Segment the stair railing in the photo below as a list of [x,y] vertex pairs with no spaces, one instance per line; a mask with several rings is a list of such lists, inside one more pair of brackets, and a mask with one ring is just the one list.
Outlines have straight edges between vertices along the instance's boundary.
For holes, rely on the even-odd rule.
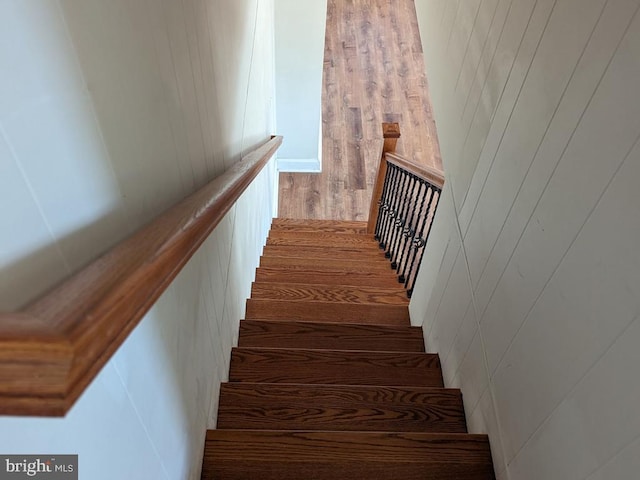
[[386,257],[390,259],[391,267],[397,271],[399,283],[403,283],[409,297],[411,297],[444,183],[444,178],[441,172],[429,167],[416,164],[394,153],[400,136],[399,123],[384,123],[383,127],[384,145],[372,198],[367,230],[374,235]]
[[66,413],[181,270],[271,158],[282,143],[282,137],[277,136],[250,152],[224,173],[165,212],[47,293],[18,312],[0,314],[0,415],[62,416]]

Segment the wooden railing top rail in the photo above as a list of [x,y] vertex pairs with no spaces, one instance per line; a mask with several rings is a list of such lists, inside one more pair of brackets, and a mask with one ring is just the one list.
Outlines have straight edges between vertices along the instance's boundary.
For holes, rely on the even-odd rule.
[[395,153],[386,153],[385,156],[387,161],[427,181],[434,186],[442,189],[444,185],[444,176],[442,172],[433,168],[423,165],[419,165]]
[[60,416],[65,414],[139,322],[274,154],[283,141],[278,135],[246,155],[223,174],[164,213],[21,311],[13,313],[0,313],[0,415],[37,415]]

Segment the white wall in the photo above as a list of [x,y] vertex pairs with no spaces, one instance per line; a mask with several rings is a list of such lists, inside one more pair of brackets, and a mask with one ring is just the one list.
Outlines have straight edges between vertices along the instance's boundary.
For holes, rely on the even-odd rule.
[[[273,0],[188,0],[182,1],[102,0],[7,0],[0,3],[0,279],[0,310],[12,310],[29,301],[181,198],[225,170],[242,155],[274,133],[274,35]],[[226,379],[230,351],[272,214],[276,169],[272,160],[64,419],[0,418],[0,451],[10,453],[80,453],[80,479],[199,478],[205,428],[215,424],[219,381]]]
[[280,171],[321,171],[321,101],[327,0],[302,1],[298,0],[275,0],[276,36],[276,72],[277,122],[279,133],[285,136],[286,140],[278,153]]
[[523,479],[636,479],[640,455],[640,385],[637,372],[640,367],[640,195],[638,187],[640,176],[640,18],[637,0],[419,0],[416,3],[447,181],[443,199],[417,286],[425,295],[414,295],[411,308],[414,321],[423,323],[429,348],[441,354],[447,385],[461,387],[471,430],[489,432],[498,478]]

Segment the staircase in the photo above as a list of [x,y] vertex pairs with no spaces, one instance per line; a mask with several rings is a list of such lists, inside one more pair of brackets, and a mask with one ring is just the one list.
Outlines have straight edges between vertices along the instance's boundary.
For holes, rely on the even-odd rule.
[[246,319],[240,322],[239,346],[232,351],[229,381],[221,386],[217,429],[206,432],[202,479],[305,480],[358,479],[495,479],[487,436],[468,434],[460,390],[444,388],[438,354],[425,353],[421,327],[410,327],[407,296],[372,235],[367,235],[365,222],[348,222],[275,219],[247,305]]

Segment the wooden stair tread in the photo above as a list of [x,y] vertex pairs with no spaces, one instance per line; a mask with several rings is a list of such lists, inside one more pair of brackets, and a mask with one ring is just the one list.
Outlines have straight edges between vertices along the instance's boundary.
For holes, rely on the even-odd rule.
[[272,230],[285,230],[303,232],[311,232],[322,231],[332,233],[366,233],[367,227],[367,222],[361,221],[348,221],[326,220],[310,220],[283,218],[274,218],[271,227]]
[[314,246],[308,246],[302,249],[297,246],[287,245],[265,245],[263,248],[263,256],[271,256],[301,258],[309,258],[355,260],[368,259],[375,260],[383,260],[389,263],[389,260],[385,258],[383,249],[378,249],[374,251],[369,249],[363,250],[356,247]]
[[302,322],[284,322],[272,321],[244,320],[240,322],[239,347],[299,348],[318,349],[388,351],[424,352],[424,345],[422,328],[407,326],[391,326]]
[[352,273],[357,272],[375,272],[381,275],[397,276],[395,272],[391,267],[391,263],[387,260],[383,258],[352,260],[347,260],[336,258],[329,259],[285,257],[267,255],[260,258],[260,267],[277,268],[292,270],[323,270],[344,271]]
[[251,293],[251,299],[265,299],[295,301],[299,302],[314,301],[362,304],[408,305],[409,301],[405,290],[400,287],[394,289],[377,287],[332,285],[318,285],[283,283],[253,283]]
[[343,322],[354,323],[392,325],[410,325],[408,305],[372,304],[364,304],[326,301],[309,301],[303,302],[292,300],[280,300],[257,298],[251,298],[247,300],[245,318],[263,320],[284,320],[320,322],[325,321],[335,323]]
[[379,272],[352,272],[336,270],[316,270],[308,269],[304,270],[280,268],[260,267],[256,271],[256,282],[265,282],[307,284],[311,284],[363,286],[373,286],[393,288],[401,285],[396,278],[385,275],[380,275]]
[[425,352],[422,328],[410,326],[407,294],[372,235],[364,233],[367,223],[315,220],[274,219],[246,308],[246,319],[241,321],[237,347],[232,349],[228,383],[221,385],[217,430],[207,431],[201,479],[326,480],[340,478],[394,480],[495,480],[487,435],[468,435],[460,390],[444,388],[439,356]]
[[438,354],[403,352],[358,351],[265,348],[251,347],[237,347],[232,349],[229,381],[234,382],[351,385],[372,385],[444,387]]
[[305,246],[328,247],[342,247],[357,248],[363,250],[370,250],[376,252],[380,251],[378,243],[372,235],[360,234],[340,234],[320,232],[315,233],[282,231],[271,231],[267,240],[267,245],[291,245],[301,247]]
[[221,389],[217,428],[240,429],[363,431],[436,432],[466,433],[465,417],[460,391],[451,389],[412,387],[255,384],[244,383],[224,383]]
[[227,430],[208,430],[206,437],[202,479],[222,478],[226,479],[299,480],[307,478],[318,480],[332,480],[346,478],[353,480],[419,479],[450,480],[456,479],[471,480],[490,480],[494,478],[488,439],[485,435],[429,433],[339,432]]

